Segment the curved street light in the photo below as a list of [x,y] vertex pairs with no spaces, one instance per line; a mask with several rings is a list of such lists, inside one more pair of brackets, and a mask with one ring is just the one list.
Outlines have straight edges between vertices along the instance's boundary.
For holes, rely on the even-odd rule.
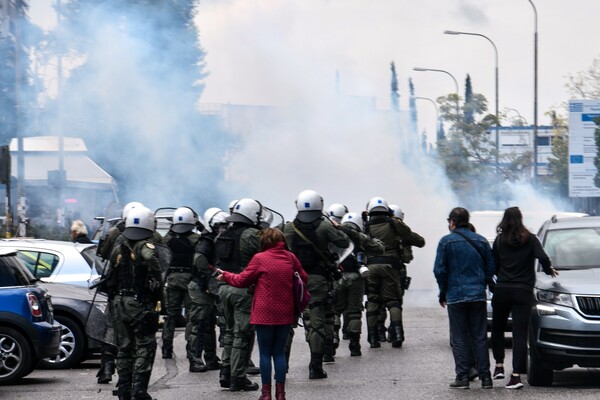
[[438,141],[442,139],[440,136],[440,131],[441,133],[440,126],[439,111],[438,106],[436,102],[430,98],[424,97],[415,96],[414,99],[417,100],[424,100],[428,101],[434,105],[436,112],[436,138]]
[[496,153],[496,158],[495,163],[496,173],[498,176],[499,168],[499,77],[498,56],[498,52],[497,48],[495,44],[490,38],[485,35],[479,33],[445,30],[443,34],[454,35],[463,35],[476,36],[481,37],[485,39],[493,46],[495,58],[495,107],[496,127],[495,131]]
[[456,109],[457,123],[458,125],[459,115],[460,115],[459,110],[459,88],[458,83],[455,77],[449,72],[445,70],[437,69],[426,68],[418,67],[414,67],[413,70],[419,72],[425,72],[429,71],[434,72],[438,72],[446,74],[452,78],[454,82],[456,90]]

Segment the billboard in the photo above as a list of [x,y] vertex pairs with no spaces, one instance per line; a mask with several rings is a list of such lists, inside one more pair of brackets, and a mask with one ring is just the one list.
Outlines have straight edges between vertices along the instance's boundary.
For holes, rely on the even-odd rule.
[[595,159],[598,155],[598,149],[595,138],[595,131],[598,127],[594,121],[595,117],[600,117],[600,100],[569,100],[569,162],[568,166],[569,174],[569,197],[600,197],[600,188],[594,183],[594,179],[598,171],[594,164]]

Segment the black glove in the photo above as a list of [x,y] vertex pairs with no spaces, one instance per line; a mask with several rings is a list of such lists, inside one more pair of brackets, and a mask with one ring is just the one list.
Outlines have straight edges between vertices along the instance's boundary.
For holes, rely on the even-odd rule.
[[440,304],[445,303],[446,303],[446,293],[444,292],[440,292],[439,295],[439,302]]

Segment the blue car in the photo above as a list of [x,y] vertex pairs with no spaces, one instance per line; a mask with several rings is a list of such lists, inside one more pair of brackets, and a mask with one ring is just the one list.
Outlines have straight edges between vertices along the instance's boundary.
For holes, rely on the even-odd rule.
[[43,358],[55,356],[59,353],[61,326],[53,320],[53,312],[51,299],[46,290],[38,286],[34,277],[18,259],[14,251],[6,249],[0,249],[0,384],[10,384],[29,374]]

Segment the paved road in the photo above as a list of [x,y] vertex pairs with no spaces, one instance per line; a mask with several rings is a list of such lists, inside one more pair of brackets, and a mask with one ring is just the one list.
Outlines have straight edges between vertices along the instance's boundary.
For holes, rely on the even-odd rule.
[[[504,389],[505,380],[495,382],[495,389],[483,391],[478,381],[467,391],[449,389],[448,385],[454,378],[452,355],[448,343],[448,324],[445,310],[436,305],[434,293],[412,291],[406,296],[405,319],[407,340],[401,349],[393,349],[389,343],[383,344],[382,349],[369,349],[365,334],[362,339],[363,356],[350,358],[345,340],[339,350],[334,364],[326,364],[325,368],[329,375],[328,380],[308,381],[308,368],[309,351],[300,327],[296,332],[287,384],[288,400],[313,400],[342,399],[346,400],[383,399],[477,399],[481,398],[558,399],[600,399],[600,371],[596,369],[573,369],[557,374],[554,385],[549,388],[526,387],[518,392]],[[0,387],[0,399],[54,400],[85,399],[117,399],[111,395],[113,385],[100,385],[96,383],[95,374],[99,364],[97,360],[93,360],[76,369],[63,371],[36,370],[18,385]],[[175,360],[156,359],[150,391],[154,397],[161,400],[172,399],[182,400],[193,399],[231,399],[242,400],[259,398],[258,392],[244,392],[232,393],[219,387],[217,370],[195,375],[189,373],[184,347],[183,332],[178,329],[176,341]],[[511,365],[511,351],[507,348],[506,364]],[[258,363],[256,348],[253,360]],[[260,383],[259,376],[251,378]]]

